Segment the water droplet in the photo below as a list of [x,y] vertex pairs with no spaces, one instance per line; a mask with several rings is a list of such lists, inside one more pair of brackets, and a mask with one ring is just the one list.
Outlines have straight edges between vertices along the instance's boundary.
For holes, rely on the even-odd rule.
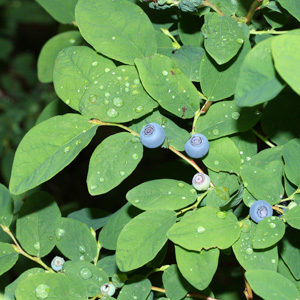
[[138,85],[140,82],[140,80],[138,79],[134,79],[133,83],[134,81],[134,84]]
[[184,183],[181,182],[176,185],[180,188],[183,188],[184,187]]
[[82,256],[79,257],[81,258],[78,258],[82,261],[86,259],[85,258],[83,254]]
[[111,109],[108,109],[106,113],[108,117],[114,118],[118,116],[120,114],[113,108],[109,108]]
[[251,255],[253,253],[253,249],[250,247],[245,250],[245,251],[247,255]]
[[36,297],[39,299],[46,299],[48,296],[50,292],[50,287],[48,285],[44,284],[41,284],[37,286],[35,290],[36,294]]
[[117,80],[121,81],[119,80],[122,80],[122,78],[123,77],[119,76],[118,75]]
[[97,99],[97,96],[92,94],[92,95],[89,96],[89,100],[91,103],[95,103]]
[[196,190],[195,189],[191,189],[190,191],[192,194],[196,193]]
[[132,153],[132,157],[135,161],[136,160],[139,158],[138,154],[134,153],[133,155]]
[[225,118],[228,118],[228,115],[225,115]]
[[90,269],[86,267],[85,267],[83,268],[82,268],[80,272],[80,276],[84,279],[86,279],[86,280],[91,278],[93,275]]
[[216,214],[218,218],[223,219],[225,219],[227,215],[227,213],[223,211],[218,211]]
[[67,106],[68,105],[69,105],[71,101],[68,99],[66,101]]
[[98,81],[96,80],[95,79],[94,84],[98,84]]
[[144,110],[143,106],[138,106],[135,108],[135,112],[138,113],[142,112]]
[[66,147],[65,146],[64,152],[66,153],[70,151],[70,146]]
[[104,72],[105,71],[106,72],[110,72],[111,69],[109,68],[105,68]]
[[110,95],[109,91],[108,93],[107,91],[105,94],[105,97],[109,97]]
[[98,64],[97,60],[96,62],[95,60],[93,63],[92,61],[92,66],[96,67]]
[[90,188],[92,190],[96,189],[98,186],[96,185],[91,185]]
[[132,93],[132,95],[136,95],[140,94],[140,92],[136,90],[133,90]]
[[106,99],[102,102],[106,105],[110,104],[109,103],[109,100]]
[[56,229],[55,233],[57,241],[60,241],[63,236],[64,236],[65,232],[65,230],[60,228]]
[[270,233],[266,232],[262,235],[265,236],[266,236]]
[[104,89],[104,86],[102,85],[99,86],[100,89]]
[[232,119],[237,120],[239,119],[240,115],[241,114],[237,112],[233,112],[231,115]]
[[219,161],[215,160],[217,161],[214,161],[214,165],[219,165]]
[[269,225],[271,229],[272,227],[272,229],[276,227],[276,224],[275,223],[270,223]]
[[101,176],[99,180],[101,183],[105,182],[105,179],[102,177]]
[[269,219],[273,220],[277,219],[273,216]]
[[124,106],[124,103],[122,99],[118,97],[117,97],[113,99],[113,103],[116,107],[120,107]]
[[239,38],[236,40],[238,44],[243,44],[244,42],[245,41],[241,38]]
[[124,92],[129,92],[129,88],[126,87],[124,90],[126,91]]
[[243,224],[241,230],[243,232],[249,232],[251,229],[251,225],[252,225],[250,220],[247,219],[243,221]]
[[114,36],[113,35],[112,40],[115,40],[117,38]]
[[168,72],[165,70],[163,70],[162,73],[165,77],[166,76],[168,75]]
[[123,171],[121,171],[119,172],[121,176],[124,176],[125,174],[125,172]]
[[213,135],[219,135],[219,130],[217,129],[213,129]]
[[183,200],[185,200],[187,198],[183,196],[182,199]]
[[272,263],[276,263],[276,260],[274,259],[271,260]]
[[80,247],[79,245],[79,251],[81,254],[85,254],[86,253],[86,249],[85,246],[81,245]]
[[197,232],[200,233],[204,233],[206,229],[202,226],[200,226],[197,228]]
[[139,203],[141,201],[137,199],[133,201],[136,203]]
[[69,43],[72,44],[73,44],[77,41],[74,39],[69,39]]
[[81,144],[81,140],[79,139],[80,140],[76,140],[75,144],[77,145]]
[[32,246],[37,250],[40,250],[40,244],[41,243],[37,242]]

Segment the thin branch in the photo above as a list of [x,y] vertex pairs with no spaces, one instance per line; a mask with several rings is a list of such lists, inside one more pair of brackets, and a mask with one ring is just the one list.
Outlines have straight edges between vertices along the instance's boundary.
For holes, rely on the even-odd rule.
[[273,29],[269,29],[271,30],[266,30],[260,31],[250,30],[250,34],[256,35],[271,34],[278,35],[287,33],[289,31],[277,31]]
[[273,148],[271,147],[276,147],[274,144],[267,140],[269,139],[265,137],[258,132],[254,129],[252,129],[253,133],[259,138],[266,144],[270,147]]
[[251,5],[249,10],[246,16],[245,21],[246,24],[249,25],[255,13],[259,8],[262,3],[262,0],[254,0],[254,1]]
[[204,0],[200,6],[200,7],[202,6],[206,6],[211,8],[221,16],[225,16],[225,14],[215,5],[207,0]]

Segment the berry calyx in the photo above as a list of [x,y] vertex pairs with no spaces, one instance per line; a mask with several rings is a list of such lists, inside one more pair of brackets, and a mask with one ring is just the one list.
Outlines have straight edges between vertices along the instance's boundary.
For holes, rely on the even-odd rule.
[[201,173],[196,173],[193,178],[192,180],[192,184],[195,189],[199,191],[203,191],[208,189],[211,181],[209,176],[205,174]]
[[258,223],[264,219],[264,218],[269,217],[273,215],[273,210],[271,205],[267,202],[263,200],[258,200],[251,205],[249,212],[251,218],[254,222]]
[[54,271],[61,271],[65,262],[64,258],[63,258],[59,256],[55,256],[51,262],[51,266]]
[[197,133],[196,133],[192,135],[185,145],[185,151],[190,157],[195,158],[200,158],[204,157],[207,153],[209,149],[209,144],[208,140],[204,135]]
[[116,288],[115,287],[112,283],[105,283],[107,284],[103,284],[100,288],[100,292],[101,290],[102,295],[106,295],[113,296],[115,292]]
[[160,146],[164,141],[166,136],[165,133],[164,129],[159,124],[155,123],[149,123],[143,127],[140,133],[140,138],[141,142],[145,147],[150,148],[156,148]]

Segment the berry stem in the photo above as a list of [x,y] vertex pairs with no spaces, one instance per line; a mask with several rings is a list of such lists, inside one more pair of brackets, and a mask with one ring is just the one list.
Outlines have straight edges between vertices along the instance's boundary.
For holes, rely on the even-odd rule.
[[250,34],[257,35],[267,34],[271,34],[278,35],[287,33],[289,31],[277,31],[273,29],[271,29],[269,30],[258,31],[254,30],[250,30]]
[[248,26],[249,25],[255,13],[259,8],[260,10],[260,5],[262,4],[262,0],[254,0],[250,7],[245,19],[245,22]]
[[206,101],[202,107],[203,108],[200,108],[196,111],[193,122],[192,129],[192,134],[196,133],[195,132],[195,127],[198,119],[201,115],[206,113],[211,105],[212,105],[212,101],[208,101],[206,97],[205,96],[206,100]]
[[271,147],[276,147],[274,144],[269,141],[268,142],[268,138],[263,136],[258,132],[254,129],[252,129],[252,132],[266,144],[270,147],[273,148]]
[[99,259],[100,251],[102,247],[102,246],[98,240],[97,243],[97,253],[95,258],[94,259],[94,265],[96,266]]
[[35,257],[30,255],[23,250],[10,230],[9,227],[2,225],[0,225],[4,232],[5,232],[10,236],[14,243],[12,246],[16,252],[20,253],[21,254],[31,260],[39,264],[44,267],[47,271],[51,273],[56,273],[51,269],[53,268],[48,267],[39,257]]
[[150,271],[145,277],[147,278],[153,273],[163,271],[170,267],[170,265],[165,265],[163,266],[159,267],[161,268],[156,268]]
[[179,215],[183,213],[184,213],[189,210],[193,210],[197,208],[200,203],[208,193],[210,191],[206,191],[206,192],[202,194],[199,196],[198,197],[196,203],[191,206],[181,210],[181,211],[176,214]]
[[206,6],[211,8],[221,16],[225,16],[225,14],[215,5],[207,0],[204,0],[200,6],[200,7],[202,6]]
[[164,34],[165,35],[169,37],[173,42],[172,44],[175,49],[179,49],[181,46],[175,38],[170,32],[170,31],[164,28],[160,28],[161,30]]
[[293,200],[296,194],[300,193],[300,188],[296,189],[298,190],[295,190],[293,194],[288,197],[281,200],[280,202],[284,202],[289,200]]
[[272,206],[273,209],[281,213],[282,214],[285,212],[280,208],[276,206]]

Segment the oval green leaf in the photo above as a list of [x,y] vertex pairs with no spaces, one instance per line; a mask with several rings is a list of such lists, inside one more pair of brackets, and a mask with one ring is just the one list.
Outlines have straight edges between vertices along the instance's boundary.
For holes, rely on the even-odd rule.
[[19,255],[13,248],[10,244],[6,243],[0,242],[0,275],[1,275],[9,270],[14,266],[18,259]]
[[13,217],[13,202],[11,198],[10,199],[10,195],[9,191],[4,185],[0,184],[0,225],[8,226],[11,224]]

